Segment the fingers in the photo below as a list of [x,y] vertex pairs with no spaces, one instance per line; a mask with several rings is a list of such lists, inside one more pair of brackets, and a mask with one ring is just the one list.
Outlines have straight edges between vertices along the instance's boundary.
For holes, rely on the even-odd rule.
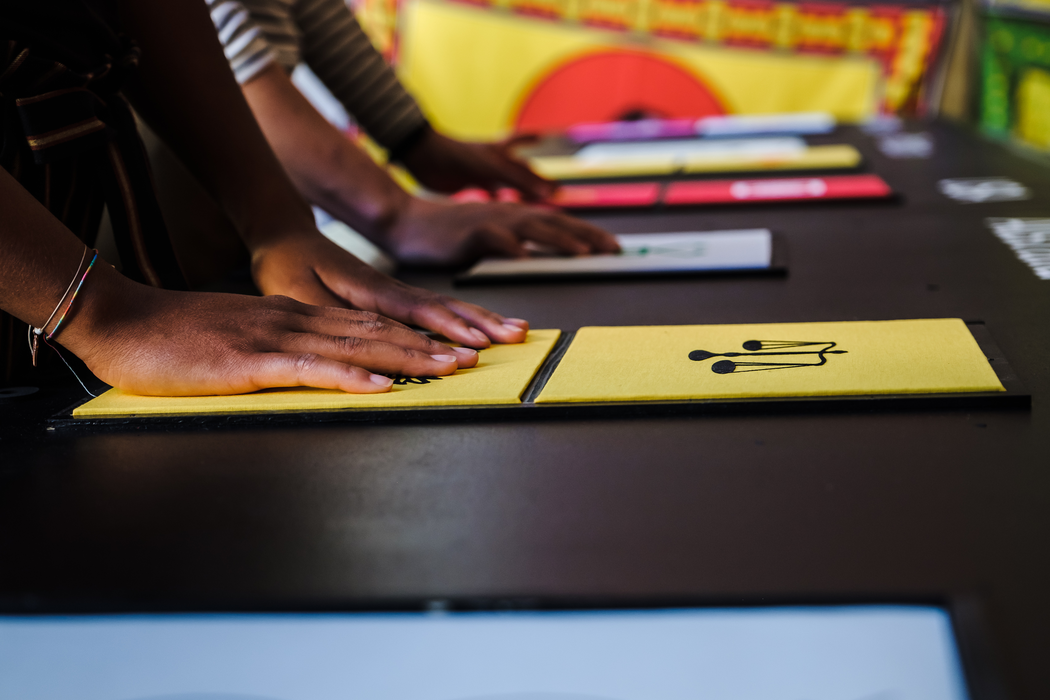
[[474,246],[476,250],[472,251],[476,257],[488,254],[502,255],[508,257],[526,257],[528,253],[516,234],[507,227],[489,224],[480,228],[474,237]]
[[350,336],[328,336],[312,333],[302,333],[291,339],[287,344],[292,351],[307,355],[315,355],[365,369],[375,373],[408,376],[444,376],[454,373],[458,368],[458,356],[449,350],[446,354],[429,354],[382,341]]
[[[304,315],[298,322],[305,326],[338,326],[351,329],[365,336],[378,336],[395,342],[368,337],[329,335],[310,330],[290,333],[281,340],[279,352],[256,353],[260,362],[250,378],[257,388],[288,386],[307,386],[336,389],[353,393],[376,393],[389,390],[393,382],[385,374],[409,376],[442,376],[454,373],[458,368],[475,366],[479,357],[476,352],[466,348],[451,348],[414,332],[398,323],[370,314],[323,308],[325,315]],[[368,318],[348,321],[343,317],[354,312]]]
[[350,393],[381,393],[389,390],[394,382],[389,378],[374,374],[364,369],[345,364],[315,353],[261,353],[256,356],[257,363],[251,377],[257,389],[302,386],[341,390]]
[[579,239],[586,242],[593,253],[612,253],[619,252],[620,246],[615,236],[601,228],[583,220],[557,212],[550,220],[566,230]]
[[[528,330],[528,323],[520,319],[509,319],[479,306],[448,297],[424,293],[420,290],[405,287],[406,298],[396,299],[386,298],[381,301],[392,306],[381,310],[387,313],[406,319],[419,326],[440,334],[469,348],[487,348],[492,342],[503,343],[519,343],[525,341]],[[454,352],[464,352],[460,349],[453,348]]]
[[413,323],[441,334],[450,339],[471,348],[486,348],[493,342],[512,343],[524,342],[529,324],[519,319],[509,320],[500,315],[477,306],[439,295],[420,294],[418,290],[409,290],[415,292],[411,298],[399,300],[397,306],[402,308],[395,314],[410,319]]
[[472,327],[445,305],[446,297],[412,287],[370,270],[363,270],[352,276],[347,275],[337,266],[330,268],[314,268],[325,287],[344,300],[344,305],[351,305],[360,309],[377,312],[383,316],[419,326],[440,334],[469,348],[485,348],[490,344],[489,336]]
[[441,334],[470,348],[482,349],[491,346],[490,335],[466,322],[462,317],[444,304],[432,302],[418,305],[413,308],[410,313],[412,318],[418,325]]
[[[464,347],[452,347],[421,334],[394,320],[372,312],[330,307],[322,308],[301,303],[287,297],[272,296],[265,298],[269,304],[280,309],[282,326],[292,333],[290,343],[283,334],[278,338],[257,348],[273,352],[315,352],[340,361],[362,366],[374,371],[417,375],[421,374],[448,373],[435,366],[435,357],[452,358],[436,360],[441,366],[453,362],[453,369],[474,367],[478,361],[477,351]],[[390,360],[376,360],[377,353],[385,354]]]
[[542,244],[559,252],[571,255],[583,255],[592,252],[589,244],[578,238],[565,227],[560,227],[542,218],[536,217],[530,217],[519,223],[515,230],[523,239]]
[[403,374],[412,376],[448,374],[458,368],[474,367],[479,359],[476,351],[468,348],[454,348],[420,334],[397,322],[369,312],[354,312],[337,309],[322,309],[324,313],[303,318],[298,325],[299,333],[293,349],[305,352],[315,352],[378,372]]
[[559,213],[552,214],[533,208],[530,211],[531,216],[522,219],[515,227],[515,231],[522,239],[542,244],[563,253],[574,255],[594,253],[611,253],[619,251],[619,245],[614,236],[600,228],[581,220]]
[[446,301],[447,307],[453,311],[458,316],[471,324],[475,331],[479,331],[496,343],[520,343],[525,341],[529,328],[528,322],[522,319],[512,318],[507,318],[476,305],[450,298]]
[[[340,251],[333,256],[322,248],[307,258],[318,289],[335,296],[335,305],[379,313],[387,319],[381,319],[384,325],[369,327],[378,320],[335,308],[307,311],[284,299],[277,308],[283,313],[299,311],[302,316],[294,330],[313,331],[334,337],[357,337],[384,342],[433,355],[449,354],[444,345],[435,353],[433,342],[393,323],[392,319],[416,325],[438,333],[468,348],[486,348],[493,340],[503,343],[523,342],[526,332],[518,324],[505,324],[502,316],[475,306],[404,284],[379,273]],[[525,253],[513,233],[494,224],[481,228],[482,244],[518,255]],[[466,351],[448,348],[457,356],[457,364],[462,367],[470,366],[478,360]],[[365,326],[351,325],[363,321]],[[344,265],[349,259],[354,265]],[[297,288],[287,293],[298,293]]]
[[555,183],[544,178],[532,171],[526,164],[513,158],[501,152],[500,157],[501,162],[499,166],[500,178],[507,184],[521,191],[527,200],[534,201],[543,201],[552,197],[557,187]]

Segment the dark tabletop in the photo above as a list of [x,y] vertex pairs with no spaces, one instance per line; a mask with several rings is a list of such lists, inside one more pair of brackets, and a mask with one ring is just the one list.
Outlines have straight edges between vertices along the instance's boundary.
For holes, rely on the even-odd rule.
[[[78,398],[73,390],[50,390],[0,403],[0,612],[75,610],[339,609],[425,599],[688,599],[729,602],[943,599],[972,601],[992,660],[1013,698],[1050,698],[1050,281],[1041,281],[989,230],[986,216],[1050,216],[1050,169],[954,127],[910,125],[933,133],[936,154],[929,160],[890,160],[878,153],[874,138],[848,128],[827,141],[852,141],[863,151],[869,167],[905,195],[903,202],[791,205],[599,215],[593,218],[617,233],[771,227],[786,244],[791,272],[786,276],[462,288],[454,293],[542,328],[575,329],[584,325],[731,323],[953,317],[983,322],[1033,396],[1031,410],[857,410],[587,420],[371,425],[353,423],[103,431],[50,428],[45,420]],[[1031,187],[1036,197],[1023,203],[959,204],[936,191],[941,177],[1007,175]],[[409,282],[451,291],[449,275],[411,274]]]

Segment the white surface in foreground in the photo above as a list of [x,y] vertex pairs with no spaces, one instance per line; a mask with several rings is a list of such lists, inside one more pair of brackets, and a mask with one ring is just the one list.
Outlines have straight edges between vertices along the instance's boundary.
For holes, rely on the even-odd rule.
[[839,607],[516,613],[138,616],[31,618],[0,617],[0,699],[5,700],[137,700],[163,697],[169,700],[348,700],[698,700],[962,700],[966,698],[947,614],[933,607],[851,606]]

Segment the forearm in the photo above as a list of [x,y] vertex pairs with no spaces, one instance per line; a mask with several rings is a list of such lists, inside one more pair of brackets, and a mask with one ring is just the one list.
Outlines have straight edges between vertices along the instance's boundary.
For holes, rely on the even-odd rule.
[[[6,170],[0,169],[0,257],[3,273],[0,277],[0,308],[34,327],[42,327],[59,304],[85,255],[85,245],[22,187]],[[105,262],[98,261],[63,326],[59,340],[78,354],[92,343],[93,329],[101,315],[98,308],[105,306],[103,299],[124,293],[134,283],[123,277]]]
[[172,147],[226,211],[250,249],[256,249],[286,231],[313,227],[307,203],[300,197],[263,137],[230,71],[204,4],[195,0],[120,0],[121,13],[129,33],[138,40],[142,49],[141,69],[127,91],[139,112]]
[[280,67],[274,63],[243,86],[243,92],[267,140],[298,189],[307,199],[375,241],[380,243],[391,224],[408,203],[410,196],[360,148],[322,117],[303,96]]

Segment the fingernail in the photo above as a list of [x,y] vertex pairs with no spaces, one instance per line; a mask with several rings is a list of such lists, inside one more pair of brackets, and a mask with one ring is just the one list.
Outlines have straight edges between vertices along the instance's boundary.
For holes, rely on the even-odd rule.
[[433,359],[439,362],[448,363],[452,363],[457,361],[456,357],[452,355],[430,355]]
[[471,348],[461,347],[453,347],[453,351],[468,358],[478,354],[477,351]]
[[520,332],[524,330],[523,328],[517,325],[512,324],[508,323],[503,323],[502,327],[508,330],[516,332]]
[[390,387],[393,383],[393,379],[385,376],[374,374],[370,374],[370,380],[374,383],[382,387]]
[[477,329],[470,329],[471,334],[482,344],[489,344],[489,338],[484,333]]
[[528,326],[528,322],[522,319],[514,318],[505,318],[503,325],[512,325],[517,326],[523,328]]

